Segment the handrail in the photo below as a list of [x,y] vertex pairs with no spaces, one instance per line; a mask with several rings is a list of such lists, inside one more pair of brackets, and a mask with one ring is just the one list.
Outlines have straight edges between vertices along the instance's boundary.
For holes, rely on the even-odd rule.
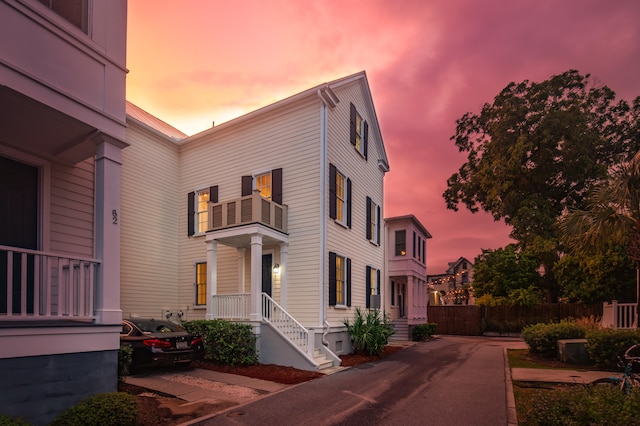
[[314,343],[312,334],[266,293],[262,293],[262,312],[263,320],[269,323],[306,354],[313,358]]

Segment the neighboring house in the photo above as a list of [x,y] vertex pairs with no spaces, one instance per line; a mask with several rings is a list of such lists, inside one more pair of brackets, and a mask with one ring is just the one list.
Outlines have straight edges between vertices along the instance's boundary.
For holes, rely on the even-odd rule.
[[260,361],[314,370],[339,363],[339,354],[351,352],[351,344],[343,321],[353,319],[356,306],[363,308],[378,303],[384,271],[384,236],[382,232],[383,179],[389,167],[366,75],[361,72],[308,90],[187,138],[151,116],[129,114],[128,141],[132,144],[124,153],[123,179],[122,304],[124,316],[162,316],[185,320],[222,318],[252,324],[258,335]]
[[90,395],[116,390],[119,332],[121,328],[120,280],[120,153],[125,144],[125,98],[126,0],[67,0],[63,2],[38,0],[2,0],[0,4],[0,199],[0,370],[2,374],[0,414],[20,416],[34,425],[48,424],[58,413]]
[[473,298],[469,289],[472,285],[473,279],[473,263],[462,256],[454,262],[449,262],[447,271],[443,274],[431,275],[427,278],[432,291],[432,299],[434,303],[439,305],[446,304],[468,304],[472,302]]
[[393,323],[395,331],[393,338],[397,340],[409,340],[411,327],[417,324],[423,324],[427,322],[427,308],[429,301],[429,296],[426,278],[426,241],[433,237],[413,214],[389,218],[385,218],[385,227],[387,235],[387,263],[388,285],[385,294],[384,309],[389,315]]

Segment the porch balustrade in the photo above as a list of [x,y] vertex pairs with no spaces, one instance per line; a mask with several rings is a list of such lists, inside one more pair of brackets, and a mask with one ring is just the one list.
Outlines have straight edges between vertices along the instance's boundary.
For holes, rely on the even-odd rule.
[[284,233],[287,233],[287,213],[288,207],[285,205],[281,205],[261,196],[259,191],[254,191],[252,195],[218,203],[210,203],[208,211],[209,220],[208,227],[210,231],[214,231],[246,224],[259,223]]
[[218,319],[248,321],[250,317],[250,293],[244,293],[240,294],[230,294],[214,295],[212,298],[212,308],[213,318]]
[[637,303],[618,303],[616,300],[611,303],[604,302],[603,307],[602,326],[617,329],[635,329],[638,325],[636,314],[637,314]]
[[97,270],[100,264],[99,260],[0,245],[0,321],[13,320],[47,320],[54,319],[95,320],[94,301]]

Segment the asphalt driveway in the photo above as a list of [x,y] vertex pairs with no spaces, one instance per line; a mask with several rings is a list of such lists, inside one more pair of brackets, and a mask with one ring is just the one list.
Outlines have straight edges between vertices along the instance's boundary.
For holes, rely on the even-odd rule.
[[522,343],[518,339],[442,336],[423,343],[418,343],[379,361],[344,370],[323,378],[288,388],[271,396],[233,409],[198,424],[205,425],[234,424],[243,425],[435,425],[508,425],[507,394],[504,353],[504,347],[519,347]]

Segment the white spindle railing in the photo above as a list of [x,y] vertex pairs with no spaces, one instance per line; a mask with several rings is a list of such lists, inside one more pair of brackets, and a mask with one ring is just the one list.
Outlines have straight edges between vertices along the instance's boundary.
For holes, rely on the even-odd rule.
[[63,319],[94,320],[94,300],[97,269],[100,264],[99,260],[0,245],[0,320],[30,320]]
[[214,295],[212,299],[213,307],[212,305],[213,318],[231,320],[240,320],[247,321],[250,317],[250,293],[244,293],[242,294],[230,294]]
[[637,303],[618,303],[616,300],[610,303],[606,302],[603,305],[603,309],[602,326],[617,329],[633,329],[637,327]]
[[269,323],[302,351],[308,355],[313,356],[314,345],[313,336],[307,329],[294,319],[291,315],[269,296],[265,293],[262,293],[262,310],[263,320]]

